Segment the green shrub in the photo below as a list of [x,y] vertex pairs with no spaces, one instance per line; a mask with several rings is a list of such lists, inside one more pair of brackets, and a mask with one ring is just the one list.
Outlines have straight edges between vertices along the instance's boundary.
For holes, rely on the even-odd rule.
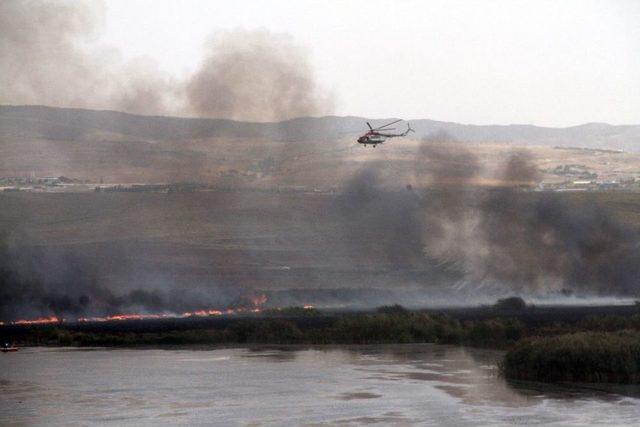
[[268,310],[263,311],[263,315],[269,317],[312,317],[320,315],[320,311],[316,308],[305,306],[306,307],[296,306],[291,306],[289,307],[268,309]]
[[579,329],[585,329],[591,331],[617,331],[627,329],[640,329],[640,315],[636,314],[628,317],[614,315],[598,316],[588,316],[581,320],[579,324]]
[[579,382],[626,383],[640,383],[640,333],[636,331],[622,331],[613,333],[603,333],[587,332],[570,334],[547,338],[538,338],[526,340],[519,343],[506,353],[501,368],[507,378],[548,382],[568,381]]
[[476,347],[503,348],[511,345],[522,337],[524,332],[524,327],[522,323],[515,319],[490,319],[485,321],[473,322],[467,327],[464,339],[464,343]]
[[434,342],[449,343],[455,343],[459,342],[461,334],[460,324],[444,316],[435,316],[425,313],[412,313],[408,312],[395,314],[375,314],[344,317],[337,320],[329,332],[330,337],[334,342],[363,344],[386,343]]
[[270,319],[260,323],[249,338],[249,342],[281,344],[299,343],[302,339],[302,333],[295,323],[284,319]]
[[407,314],[410,312],[406,308],[401,305],[397,304],[393,304],[395,305],[388,305],[380,306],[376,308],[376,312],[382,314]]
[[492,306],[497,311],[517,312],[523,310],[527,307],[525,302],[522,298],[515,296],[511,297],[500,299]]

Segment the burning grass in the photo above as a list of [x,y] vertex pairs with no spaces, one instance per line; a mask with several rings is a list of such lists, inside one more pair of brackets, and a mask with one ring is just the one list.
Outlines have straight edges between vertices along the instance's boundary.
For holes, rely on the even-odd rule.
[[[137,346],[175,344],[244,344],[249,343],[284,344],[372,344],[395,343],[431,343],[466,344],[481,347],[493,347],[504,348],[513,344],[523,333],[523,323],[512,319],[496,319],[461,322],[447,315],[423,312],[371,313],[358,314],[350,313],[328,316],[313,308],[290,307],[282,310],[267,310],[264,314],[250,317],[220,317],[218,322],[198,325],[191,323],[176,324],[176,319],[158,319],[158,323],[155,328],[148,327],[139,320],[115,322],[77,323],[60,323],[44,325],[21,325],[21,329],[16,329],[10,340],[20,341],[24,345],[120,346]],[[202,322],[217,320],[209,317]],[[186,322],[193,319],[178,319]]]
[[[317,345],[330,344],[364,344],[437,343],[501,349],[507,349],[501,368],[506,378],[552,382],[587,382],[640,383],[640,313],[631,306],[626,315],[585,315],[579,318],[568,316],[574,309],[569,308],[553,310],[531,307],[518,313],[508,310],[502,315],[492,306],[478,309],[474,317],[469,317],[472,311],[441,313],[408,310],[400,306],[385,306],[368,313],[327,313],[311,307],[290,307],[232,316],[189,317],[166,319],[125,319],[111,322],[37,323],[6,325],[0,328],[0,339],[24,345],[84,346],[125,346],[130,347],[151,346],[277,344]],[[624,312],[616,308],[610,308],[618,313]]]

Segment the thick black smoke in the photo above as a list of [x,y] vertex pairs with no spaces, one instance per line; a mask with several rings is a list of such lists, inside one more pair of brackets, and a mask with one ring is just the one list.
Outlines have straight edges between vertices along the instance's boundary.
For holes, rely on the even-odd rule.
[[[245,299],[251,295],[251,290],[239,288],[228,289],[209,282],[203,287],[193,283],[186,284],[166,271],[161,274],[151,274],[152,267],[146,270],[139,265],[132,265],[128,260],[131,255],[124,245],[96,248],[97,258],[84,247],[28,246],[15,244],[8,235],[0,236],[0,320],[53,315],[68,318],[100,316],[128,313],[162,313],[179,314],[183,312],[219,308],[251,307],[251,302]],[[115,280],[114,276],[125,277],[127,281],[124,285]]]
[[[183,198],[178,194],[159,200],[152,211],[140,211],[146,221],[127,224],[116,208],[104,215],[134,229],[151,225],[156,233],[176,236],[162,217],[184,216],[198,224],[199,211],[205,211],[212,224],[225,224],[227,240],[217,241],[212,251],[190,243],[127,241],[122,240],[64,245],[50,241],[41,246],[16,241],[29,234],[19,230],[38,230],[50,218],[30,219],[27,211],[10,228],[17,230],[14,239],[4,235],[0,255],[0,320],[55,314],[69,317],[138,312],[180,312],[243,305],[242,297],[261,289],[273,296],[274,304],[317,301],[329,304],[378,305],[386,299],[417,301],[420,295],[441,295],[444,287],[457,303],[467,296],[518,292],[542,295],[570,289],[581,295],[639,296],[640,270],[639,235],[601,207],[566,194],[530,191],[539,174],[526,154],[514,153],[505,162],[498,177],[505,186],[488,189],[475,184],[485,172],[473,154],[459,143],[424,141],[415,160],[415,183],[409,188],[383,179],[384,162],[367,163],[336,196],[276,198],[269,202],[253,193],[199,193]],[[266,229],[256,225],[262,215],[276,220]],[[245,208],[242,216],[230,218],[240,205]],[[69,222],[83,220],[88,210]],[[279,200],[290,200],[292,204],[278,206]],[[227,204],[236,204],[235,209],[223,209]],[[58,231],[67,231],[67,222]]]
[[537,194],[532,198],[512,190],[505,189],[491,193],[483,201],[479,235],[486,252],[481,273],[492,279],[507,284],[518,290],[529,289],[540,291],[567,289],[599,295],[638,295],[640,290],[640,253],[638,249],[639,235],[616,220],[601,207],[583,203],[571,203],[553,193]]
[[349,247],[352,255],[355,259],[383,260],[385,268],[392,267],[398,269],[411,267],[422,259],[423,231],[424,222],[421,217],[421,203],[416,194],[410,191],[391,192],[381,188],[378,176],[374,170],[366,168],[353,177],[337,200],[338,209],[343,219],[343,232],[342,239]]
[[433,185],[440,184],[440,190],[425,195],[432,198],[426,213],[429,229],[440,231],[425,243],[427,250],[457,259],[468,273],[472,286],[482,283],[491,285],[495,284],[520,292],[543,292],[571,290],[586,294],[609,295],[637,295],[640,291],[640,254],[637,249],[640,238],[636,232],[616,219],[600,205],[585,203],[557,193],[529,191],[539,181],[540,175],[530,155],[526,152],[513,152],[504,164],[500,180],[503,186],[491,190],[471,191],[460,186],[451,186],[452,179],[462,176],[465,180],[473,179],[480,170],[472,154],[457,144],[435,145],[426,141],[421,152],[434,160],[434,154],[439,166],[430,168]]
[[640,295],[640,235],[616,219],[600,205],[583,202],[555,193],[530,191],[540,176],[528,153],[515,151],[505,163],[500,176],[501,186],[489,189],[477,187],[474,183],[482,170],[475,156],[462,145],[442,135],[423,141],[416,159],[416,180],[427,185],[427,190],[385,189],[379,181],[377,164],[367,166],[349,182],[340,202],[346,228],[345,237],[354,253],[365,254],[383,254],[385,259],[396,268],[442,265],[455,269],[466,276],[466,290],[490,288],[498,292],[518,292],[542,294],[564,290],[571,290],[583,295]]
[[[614,218],[605,209],[556,194],[524,191],[538,180],[538,173],[527,153],[512,153],[498,178],[505,186],[489,190],[479,187],[484,171],[477,157],[464,146],[441,132],[422,142],[414,166],[416,184],[410,188],[384,185],[384,162],[369,163],[351,179],[325,213],[338,223],[335,237],[329,231],[309,229],[312,237],[305,243],[279,236],[272,246],[295,246],[301,258],[322,252],[331,254],[345,252],[354,265],[366,267],[373,282],[376,272],[397,273],[398,281],[387,281],[396,290],[407,280],[423,282],[426,289],[439,279],[445,286],[450,278],[464,276],[467,290],[485,287],[522,292],[545,292],[570,289],[587,294],[614,295],[640,295],[640,259],[637,233]],[[214,38],[199,69],[184,81],[174,82],[143,61],[125,65],[114,52],[86,50],[100,28],[101,10],[85,3],[4,0],[0,5],[0,103],[45,104],[114,109],[147,114],[179,113],[253,120],[275,120],[327,113],[331,103],[318,88],[305,53],[287,37],[266,32],[233,31]],[[274,266],[285,270],[264,270],[264,252],[231,249],[214,259],[203,260],[176,247],[175,252],[202,273],[201,284],[177,269],[154,277],[154,265],[130,265],[123,245],[101,251],[101,260],[75,249],[18,245],[0,236],[0,312],[0,319],[43,314],[74,315],[103,315],[129,311],[178,312],[238,304],[246,288],[266,286],[287,275],[300,279],[297,285],[310,287],[346,277],[316,270],[290,271],[275,258]],[[287,164],[304,162],[293,141],[284,148],[280,161],[272,159],[261,166],[265,173],[286,173]],[[256,225],[248,221],[227,233],[233,244],[250,234]],[[313,215],[285,211],[287,207],[258,207],[267,216]],[[170,212],[164,204],[157,209],[158,218],[187,213],[201,208],[180,202],[189,209]],[[348,278],[365,287],[364,273],[352,269]],[[238,280],[224,268],[241,270],[244,275]],[[117,274],[130,282],[123,284],[110,281]],[[336,302],[346,294],[336,292]],[[140,253],[147,247],[129,249]],[[217,207],[230,202],[220,200]]]

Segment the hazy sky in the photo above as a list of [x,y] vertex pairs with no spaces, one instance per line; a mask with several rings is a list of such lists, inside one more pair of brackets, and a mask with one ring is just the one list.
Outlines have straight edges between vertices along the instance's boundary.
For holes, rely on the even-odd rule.
[[609,122],[615,124],[640,123],[640,0],[514,1],[327,1],[273,0],[269,1],[151,0],[109,0],[97,43],[118,49],[126,59],[144,56],[153,59],[161,70],[179,78],[190,75],[202,60],[205,43],[222,31],[233,29],[262,29],[291,35],[297,43],[307,49],[318,81],[336,100],[336,114],[375,117],[429,118],[440,120],[482,124],[530,123],[539,125],[564,126],[593,121]]

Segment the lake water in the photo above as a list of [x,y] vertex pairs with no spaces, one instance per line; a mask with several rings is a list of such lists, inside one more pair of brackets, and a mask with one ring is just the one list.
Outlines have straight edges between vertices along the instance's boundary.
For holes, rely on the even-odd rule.
[[496,365],[500,352],[433,345],[397,345],[386,346],[311,348],[158,349],[148,350],[26,348],[17,353],[0,354],[0,425],[115,425],[421,425],[452,426],[543,425],[640,425],[640,401],[627,391],[623,394],[529,384],[508,384],[497,374]]

